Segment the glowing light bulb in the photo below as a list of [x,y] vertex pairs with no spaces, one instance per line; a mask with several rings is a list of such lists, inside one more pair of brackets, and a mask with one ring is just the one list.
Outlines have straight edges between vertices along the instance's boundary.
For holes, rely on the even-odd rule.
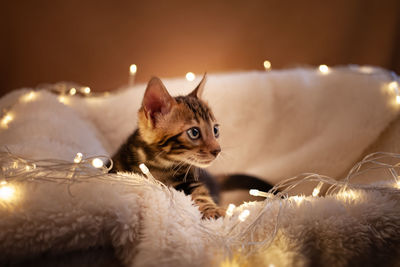
[[304,196],[300,196],[296,195],[297,196],[293,196],[290,198],[294,200],[298,203],[300,203],[304,200]]
[[388,84],[388,88],[392,91],[393,91],[397,90],[399,85],[398,86],[398,82],[394,81],[393,81]]
[[80,163],[82,161],[83,155],[82,153],[78,152],[75,157],[74,159],[74,163]]
[[104,164],[102,160],[98,158],[94,158],[92,161],[92,165],[96,168],[102,168]]
[[147,166],[143,163],[142,162],[139,166],[139,167],[143,174],[145,174],[147,178],[153,180],[155,179],[153,175],[151,173]]
[[3,128],[8,128],[8,124],[13,120],[13,115],[9,113],[5,115],[2,119],[0,123]]
[[359,69],[360,72],[365,74],[369,74],[373,73],[374,69],[373,67],[367,66],[361,66]]
[[250,211],[246,209],[244,210],[240,213],[240,214],[238,218],[239,218],[239,220],[243,222],[244,221],[245,221],[250,214]]
[[30,92],[22,96],[22,101],[24,102],[28,102],[33,101],[36,97],[36,93],[33,91]]
[[345,199],[349,199],[354,200],[358,198],[359,197],[359,193],[352,190],[347,190],[340,192],[336,195],[339,196],[341,198]]
[[30,171],[32,169],[36,169],[36,164],[31,164],[33,165],[26,165],[25,167],[26,171]]
[[321,65],[319,66],[319,70],[322,74],[326,74],[330,72],[328,71],[330,71],[328,66],[326,65]]
[[135,64],[131,64],[133,65],[130,65],[129,72],[129,86],[133,86],[135,81],[135,78],[137,70],[137,66]]
[[146,175],[150,173],[149,169],[147,167],[144,163],[141,163],[139,166],[139,167],[142,172],[142,173]]
[[320,182],[318,184],[314,189],[312,193],[312,196],[317,197],[319,194],[323,184],[324,183]]
[[320,191],[320,189],[316,188],[315,187],[312,193],[312,197],[313,195],[314,197],[318,196],[318,195]]
[[259,196],[267,198],[269,198],[275,196],[271,193],[264,192],[256,189],[250,189],[249,192],[249,194],[255,196]]
[[[6,184],[8,183],[4,181],[1,183],[0,192],[0,199],[4,201],[9,201],[13,199],[15,191],[14,187]],[[4,182],[6,183],[3,183]]]
[[131,64],[129,70],[130,70],[130,74],[132,75],[136,74],[137,70],[137,68],[136,64]]
[[263,63],[263,65],[266,71],[270,70],[272,65],[271,66],[271,62],[267,60],[266,59]]
[[231,203],[232,204],[229,204],[227,209],[226,212],[226,216],[231,217],[233,214],[234,210],[236,207],[235,205]]
[[69,90],[69,94],[71,95],[75,95],[77,91],[76,88],[72,88]]
[[90,94],[91,90],[91,88],[89,87],[84,87],[83,89],[83,93],[86,94]]
[[193,81],[195,78],[195,74],[191,72],[188,72],[186,75],[186,79],[189,81]]
[[396,98],[396,103],[399,104],[400,104],[400,95],[397,95]]
[[61,96],[58,97],[59,102],[60,102],[66,105],[69,103],[69,99],[66,97],[61,95]]
[[400,181],[398,181],[395,183],[395,187],[399,189],[400,189]]

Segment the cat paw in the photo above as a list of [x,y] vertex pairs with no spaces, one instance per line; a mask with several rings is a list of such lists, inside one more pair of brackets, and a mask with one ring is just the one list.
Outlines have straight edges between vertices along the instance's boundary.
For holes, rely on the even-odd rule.
[[203,214],[202,219],[217,219],[217,218],[225,216],[225,209],[219,207],[215,207],[215,208],[208,209],[203,211],[202,214]]

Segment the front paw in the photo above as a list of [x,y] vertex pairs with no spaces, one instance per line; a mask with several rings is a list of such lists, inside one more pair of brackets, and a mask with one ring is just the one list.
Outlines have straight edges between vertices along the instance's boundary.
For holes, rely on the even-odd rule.
[[225,209],[221,208],[216,206],[217,207],[210,207],[200,212],[203,214],[202,219],[217,219],[217,218],[225,216]]

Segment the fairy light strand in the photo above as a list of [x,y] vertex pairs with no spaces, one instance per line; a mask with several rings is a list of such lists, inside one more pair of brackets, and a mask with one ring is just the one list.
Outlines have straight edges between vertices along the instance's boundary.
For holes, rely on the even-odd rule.
[[137,65],[135,64],[131,64],[129,68],[129,86],[133,86],[135,82],[136,72],[137,74]]
[[319,71],[323,74],[327,74],[331,71],[330,70],[328,66],[323,64],[324,65],[319,65],[318,70],[319,68]]
[[80,163],[82,161],[83,155],[82,153],[78,152],[75,157],[74,159],[74,163]]
[[266,71],[270,71],[272,66],[271,62],[267,60],[266,59],[263,63],[264,68]]
[[29,93],[22,95],[21,100],[23,102],[31,102],[31,101],[35,100],[36,96],[37,98],[37,93],[33,91],[30,91]]
[[7,183],[3,181],[0,186],[0,200],[7,202],[9,202],[13,200],[15,193],[15,188]]
[[104,165],[103,161],[99,158],[94,158],[92,161],[92,163],[93,167],[98,168],[102,168]]
[[248,209],[244,209],[246,210],[243,210],[240,214],[238,218],[240,221],[244,222],[250,214],[250,211]]
[[236,207],[235,205],[231,203],[232,204],[229,204],[227,209],[226,211],[226,215],[227,217],[231,217],[232,216],[234,211]]
[[[329,177],[315,174],[304,174],[285,180],[278,184],[271,190],[263,193],[270,194],[265,203],[265,208],[270,201],[281,203],[287,199],[287,193],[292,189],[302,183],[313,181],[322,184],[330,185],[326,195],[335,195],[340,199],[355,199],[359,197],[357,190],[370,189],[379,189],[379,186],[371,186],[354,184],[350,184],[350,179],[373,168],[392,169],[398,169],[399,165],[393,165],[378,161],[392,157],[400,160],[400,155],[388,153],[375,153],[368,156],[351,170],[344,181],[337,181]],[[30,161],[16,157],[16,161],[12,162],[15,167],[6,177],[7,181],[19,180],[20,181],[29,181],[34,177],[33,181],[40,182],[59,182],[64,179],[55,173],[62,171],[73,170],[74,174],[74,179],[68,181],[71,183],[80,182],[82,179],[88,181],[99,177],[106,174],[112,167],[105,166],[103,162],[110,160],[112,166],[112,161],[107,157],[104,161],[98,157],[83,159],[83,154],[81,161],[77,163],[75,161],[69,164],[76,164],[80,168],[72,168],[65,162],[51,160],[47,161]],[[268,245],[273,239],[276,233],[271,235],[268,239],[259,241],[249,242],[244,244],[239,242],[241,237],[253,229],[258,221],[266,211],[264,209],[256,215],[249,224],[248,228],[229,237],[226,246],[228,250],[236,247],[240,244],[241,246]],[[114,174],[112,178],[107,182],[112,182],[118,181],[120,183],[135,186],[142,186],[143,180],[132,182],[126,175],[120,174]],[[79,93],[75,87],[69,87],[65,85],[58,87],[64,98],[68,99],[67,95],[72,96]],[[388,88],[396,92],[396,102],[399,95],[397,76],[394,73],[392,81],[388,83]],[[9,182],[3,181],[0,185],[4,188],[13,188],[12,190],[8,189],[4,189],[4,195],[14,196],[16,191]],[[214,232],[203,225],[198,227],[204,232],[210,235],[217,241],[223,240],[228,236],[214,236]],[[22,97],[20,102],[29,102],[36,99],[38,92],[30,92],[26,94],[26,98]],[[12,112],[10,107],[7,113],[4,113],[0,121],[0,126],[5,118],[6,126],[14,119],[14,116],[6,117]],[[240,221],[245,221],[250,214],[249,210],[244,210],[236,218]],[[325,74],[332,72],[326,65],[320,65],[319,71]],[[155,187],[164,186],[148,173],[152,179],[148,179]],[[308,201],[306,197],[302,196],[297,196],[293,199],[298,203],[304,201]],[[279,228],[279,218],[282,206],[280,206],[276,219],[275,230]],[[400,183],[396,175],[393,187],[398,191]],[[101,166],[95,167],[93,163],[98,158],[101,162]],[[379,166],[377,167],[362,168],[362,165],[374,164]],[[360,73],[367,74],[374,72],[360,68]],[[6,157],[13,157],[11,153],[7,153]],[[4,159],[4,154],[0,154],[0,159]],[[238,225],[234,225],[231,229],[233,231]],[[40,177],[34,176],[40,172]],[[85,95],[85,90],[80,92]],[[99,181],[106,182],[101,178]],[[277,193],[274,197],[273,193]]]
[[14,115],[13,117],[12,113],[9,112],[5,114],[3,118],[2,118],[0,122],[0,126],[3,128],[8,128],[9,124],[14,118]]
[[195,80],[196,76],[193,72],[187,72],[185,76],[186,80],[191,82]]
[[319,182],[317,186],[313,189],[312,196],[316,197],[318,196],[323,185],[323,182]]
[[273,194],[265,192],[255,189],[250,189],[249,192],[250,195],[263,197],[268,198],[270,198],[274,196]]
[[[240,224],[234,224],[226,235],[217,234],[206,226],[201,224],[196,226],[218,242],[226,242],[225,247],[229,250],[244,246],[249,248],[255,246],[258,248],[268,246],[273,240],[279,225],[279,217],[282,211],[282,203],[288,198],[283,198],[290,188],[290,185],[297,185],[303,182],[316,181],[322,182],[334,185],[338,188],[346,188],[347,183],[342,181],[335,181],[334,179],[319,175],[311,174],[298,181],[293,179],[289,179],[274,187],[275,190],[284,184],[286,188],[281,190],[276,196],[264,202],[262,209],[254,215],[252,220],[248,222],[246,227],[235,230]],[[71,164],[77,164],[58,160],[34,161],[20,158],[5,152],[0,152],[0,160],[5,163],[11,166],[9,172],[6,172],[6,179],[10,182],[16,181],[57,182],[63,181],[65,178],[58,176],[59,172],[71,171]],[[105,183],[116,182],[127,185],[134,186],[153,186],[161,191],[160,182],[152,179],[139,179],[139,177],[133,179],[121,174],[107,174],[109,168],[98,169],[94,168],[89,164],[92,160],[101,157],[97,156],[89,159],[84,159],[78,164],[79,168],[74,169],[75,179],[68,181],[71,183],[94,180]],[[269,214],[270,209],[269,203],[279,202],[272,234],[262,240],[243,241],[244,237],[254,230],[258,223],[265,214]],[[374,153],[365,158],[360,164],[372,164],[377,165],[382,168],[400,168],[400,164],[389,164],[378,160],[397,158],[400,163],[400,155],[388,153]],[[366,186],[353,184],[351,191],[344,191],[337,194],[337,198],[341,201],[356,199],[359,195],[356,190],[382,188],[375,185]],[[247,221],[250,214],[250,210],[246,209],[241,212],[237,218],[239,222]],[[291,198],[297,203],[308,201],[306,197],[302,196],[296,196]],[[27,172],[25,167],[28,163],[30,165],[34,164],[38,167]],[[6,189],[4,195],[7,196],[14,195],[15,191],[11,194],[9,189]],[[182,216],[191,216],[189,212],[183,211]],[[356,171],[363,171],[359,165],[356,165]],[[350,174],[350,179],[358,173],[354,172]],[[149,171],[142,167],[145,174],[149,174]],[[377,166],[370,166],[366,169],[375,169]],[[107,175],[107,179],[98,179],[102,176]],[[106,158],[112,162],[107,156]]]

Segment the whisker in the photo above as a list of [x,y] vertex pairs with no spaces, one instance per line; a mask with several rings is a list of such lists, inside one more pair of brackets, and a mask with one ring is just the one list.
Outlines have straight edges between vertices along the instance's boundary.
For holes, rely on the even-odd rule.
[[190,169],[192,166],[192,164],[189,164],[188,168],[184,177],[184,182],[186,182],[186,179]]
[[182,161],[180,161],[176,166],[171,169],[175,170],[173,169],[178,168],[174,171],[173,176],[174,176],[178,173],[180,169],[184,166],[186,162]]

